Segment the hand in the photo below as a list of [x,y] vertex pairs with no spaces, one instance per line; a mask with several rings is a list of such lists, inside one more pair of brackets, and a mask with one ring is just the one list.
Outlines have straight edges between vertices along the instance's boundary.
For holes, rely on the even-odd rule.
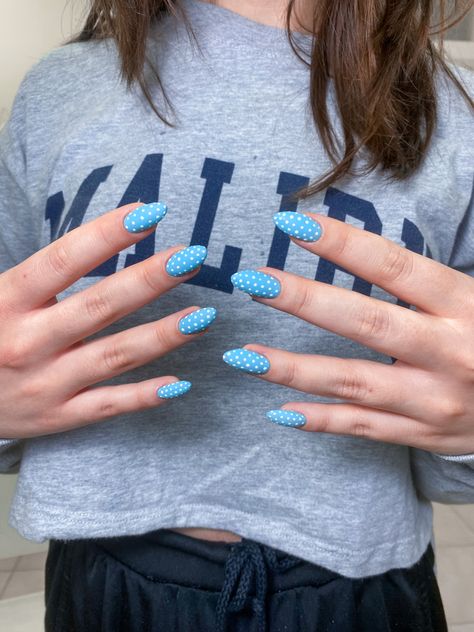
[[[474,451],[474,278],[401,247],[386,239],[337,220],[314,214],[295,214],[279,213],[275,218],[277,225],[289,234],[299,227],[308,241],[292,238],[296,244],[339,265],[416,307],[416,311],[340,288],[269,268],[260,269],[277,281],[262,277],[256,287],[248,283],[248,272],[234,275],[233,284],[255,297],[254,292],[274,297],[253,299],[270,306],[294,315],[308,322],[361,343],[377,351],[398,358],[393,365],[363,360],[344,359],[317,355],[302,355],[254,344],[244,346],[249,350],[263,354],[270,364],[263,359],[253,365],[263,378],[307,393],[346,400],[342,403],[287,403],[281,410],[295,413],[272,411],[268,416],[274,421],[306,430],[356,436],[415,447],[443,454],[468,454]],[[228,352],[227,361],[235,366],[238,352]]]
[[[62,431],[99,421],[118,414],[159,406],[169,397],[184,393],[190,386],[190,382],[180,382],[175,386],[162,390],[163,386],[176,382],[178,378],[167,376],[131,384],[90,388],[94,384],[149,362],[195,338],[216,316],[212,307],[182,322],[183,317],[199,308],[192,307],[159,320],[108,336],[89,341],[82,340],[141,307],[195,274],[206,255],[206,249],[198,245],[171,259],[172,255],[185,247],[174,247],[118,272],[85,289],[58,302],[55,295],[119,251],[150,235],[167,210],[163,204],[150,205],[130,204],[104,214],[99,218],[73,230],[0,276],[0,437],[4,439],[33,437]],[[127,232],[141,228],[139,218],[133,210],[147,208],[147,230]],[[181,265],[186,254],[191,256],[187,266]]]

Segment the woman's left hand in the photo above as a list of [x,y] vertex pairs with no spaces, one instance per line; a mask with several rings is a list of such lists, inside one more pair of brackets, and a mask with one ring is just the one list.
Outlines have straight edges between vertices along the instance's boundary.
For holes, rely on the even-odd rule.
[[[352,291],[271,268],[240,272],[232,277],[234,285],[252,295],[256,300],[397,359],[393,365],[359,359],[344,359],[321,355],[304,355],[254,344],[243,348],[261,354],[263,358],[250,354],[243,367],[241,350],[228,351],[223,358],[232,366],[260,375],[264,379],[315,395],[346,400],[341,403],[286,403],[281,410],[268,412],[268,416],[278,423],[307,430],[356,436],[415,447],[442,454],[458,455],[474,453],[474,278],[426,257],[412,252],[385,238],[322,215],[281,212],[275,216],[275,223],[299,246],[334,263],[416,307],[416,311]],[[258,293],[273,297],[263,299]],[[259,274],[271,275],[275,281]]]

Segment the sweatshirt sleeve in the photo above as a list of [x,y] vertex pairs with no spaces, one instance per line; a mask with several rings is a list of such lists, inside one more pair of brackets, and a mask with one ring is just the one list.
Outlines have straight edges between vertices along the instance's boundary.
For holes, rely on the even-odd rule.
[[[39,248],[40,237],[37,233],[38,218],[32,222],[32,208],[28,198],[27,189],[28,180],[26,150],[27,128],[27,96],[30,71],[25,76],[16,95],[9,119],[0,131],[0,274],[24,260]],[[0,434],[0,473],[18,471],[24,441],[18,440],[3,440]]]
[[[433,501],[450,504],[463,503],[474,503],[474,454],[458,455],[442,455],[413,449],[411,454],[412,470],[416,487],[427,498]],[[473,277],[474,277],[474,176],[470,202],[459,228],[449,262],[449,266]]]
[[453,504],[474,503],[474,455],[463,457],[463,461],[455,461],[430,452],[411,448],[411,464],[412,474],[415,486],[419,493],[429,500],[446,504]]

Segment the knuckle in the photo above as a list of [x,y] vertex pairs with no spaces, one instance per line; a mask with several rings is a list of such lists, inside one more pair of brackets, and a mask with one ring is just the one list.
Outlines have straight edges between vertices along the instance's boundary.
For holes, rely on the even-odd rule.
[[[103,400],[98,404],[97,411],[97,418],[103,419],[111,417],[117,415],[120,411],[118,406],[116,402],[112,400]],[[93,416],[96,416],[95,412]]]
[[165,349],[173,348],[176,344],[173,338],[173,335],[168,327],[158,324],[154,329],[154,334],[156,347],[158,350]]
[[365,399],[368,393],[368,385],[363,375],[350,371],[346,371],[340,378],[335,388],[336,396],[343,399],[360,401]]
[[48,252],[47,259],[49,266],[58,276],[62,278],[70,276],[73,271],[73,262],[69,254],[63,244],[62,245],[59,240]]
[[157,275],[156,270],[151,268],[151,266],[146,265],[141,267],[140,274],[140,278],[141,282],[155,294],[160,293],[162,289],[159,275]]
[[357,437],[366,438],[372,438],[373,433],[371,425],[367,418],[362,411],[353,411],[353,417],[351,418],[350,425],[351,434]]
[[390,328],[390,317],[389,313],[386,309],[376,306],[372,306],[370,307],[365,307],[356,314],[356,326],[358,336],[364,339],[383,338],[387,336]]
[[297,382],[297,372],[296,361],[290,360],[285,363],[283,382],[286,385],[290,387],[294,387]]
[[[448,431],[448,427],[446,424],[438,423],[432,424],[424,424],[420,430],[418,436],[426,444],[434,446],[442,446],[446,447],[448,442],[452,437]],[[435,451],[439,451],[436,448]]]
[[317,428],[318,432],[323,433],[329,432],[331,425],[331,416],[326,406],[322,406],[318,412],[317,419]]
[[467,348],[465,344],[457,350],[456,364],[467,377],[469,381],[474,382],[474,348]]
[[340,256],[344,257],[348,253],[349,253],[352,246],[352,236],[350,230],[343,226],[339,232],[340,234],[337,235],[337,239],[335,239],[333,244],[331,244],[331,250],[335,256],[340,257]]
[[420,437],[426,442],[431,444],[440,445],[444,445],[448,437],[445,427],[441,424],[436,424],[429,427],[424,427],[420,433]]
[[[148,385],[142,385],[140,384],[136,390],[135,395],[135,409],[140,410],[138,409],[150,408],[150,390]],[[156,396],[156,399],[155,404],[158,399]]]
[[112,312],[110,300],[104,292],[93,291],[94,292],[86,294],[84,298],[84,309],[89,319],[93,322],[101,322],[106,320],[111,317]]
[[133,361],[126,352],[122,345],[116,342],[110,342],[104,346],[102,358],[102,361],[108,371],[114,374],[124,372],[133,368]]
[[43,379],[39,378],[30,377],[24,382],[19,386],[19,395],[23,401],[39,401],[39,399],[43,397],[46,392],[51,389],[51,384],[48,385]]
[[302,314],[311,311],[313,304],[313,295],[310,284],[305,281],[301,286],[301,290],[296,294],[294,306],[295,306],[295,314]]
[[4,346],[2,345],[0,356],[0,367],[15,369],[24,367],[31,352],[29,343],[21,336],[17,336],[11,340]]
[[410,277],[413,271],[413,259],[410,255],[409,251],[400,247],[395,244],[389,243],[388,245],[386,254],[380,266],[379,271],[380,275],[384,281],[392,282],[405,280]]
[[[446,422],[447,420],[452,422],[461,419],[466,416],[467,413],[466,408],[463,402],[453,397],[443,397],[438,400],[436,404],[439,416],[442,421]],[[449,426],[445,424],[442,424],[442,429],[448,430]]]
[[449,362],[450,372],[454,373],[469,382],[474,382],[474,343],[470,323],[466,325],[465,321],[455,318],[445,318],[446,328],[439,329],[441,335],[447,339],[451,338],[451,343],[443,346],[445,346],[446,360]]
[[117,250],[116,235],[111,229],[110,218],[105,216],[98,219],[96,227],[98,238],[100,241],[100,243],[105,243],[109,247],[115,251]]

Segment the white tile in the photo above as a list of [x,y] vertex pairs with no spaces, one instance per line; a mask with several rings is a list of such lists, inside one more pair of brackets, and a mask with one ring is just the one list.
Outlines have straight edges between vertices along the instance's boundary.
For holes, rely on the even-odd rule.
[[10,557],[8,558],[0,559],[0,571],[12,571],[16,563],[19,558],[17,557]]
[[6,599],[19,596],[33,593],[44,590],[44,572],[37,570],[30,570],[28,571],[16,571],[12,573],[3,594],[3,599]]
[[473,577],[474,571],[474,546],[450,547],[437,547],[436,556],[437,560],[438,580],[449,624],[463,624],[474,621]]
[[[37,570],[44,570],[47,554],[47,552],[40,552],[22,556],[19,559],[18,566],[17,564],[16,571]],[[474,542],[474,533],[473,535],[473,544]]]
[[[40,543],[25,539],[12,527],[8,523],[11,500],[14,494],[17,478],[17,474],[5,476],[0,476],[0,559],[13,557],[46,550],[48,545],[47,542]],[[0,6],[2,6],[2,0],[0,0]]]
[[474,532],[465,523],[457,513],[453,510],[452,506],[437,504],[433,504],[434,514],[434,523],[435,541],[437,546],[453,546],[474,545]]
[[11,571],[0,571],[0,599],[1,599],[4,589],[11,574]]
[[10,632],[44,632],[44,593],[40,592],[26,596],[0,601],[0,619],[2,626],[2,630]]
[[465,523],[474,533],[474,504],[470,504],[468,505],[456,505],[452,507],[454,511]]

